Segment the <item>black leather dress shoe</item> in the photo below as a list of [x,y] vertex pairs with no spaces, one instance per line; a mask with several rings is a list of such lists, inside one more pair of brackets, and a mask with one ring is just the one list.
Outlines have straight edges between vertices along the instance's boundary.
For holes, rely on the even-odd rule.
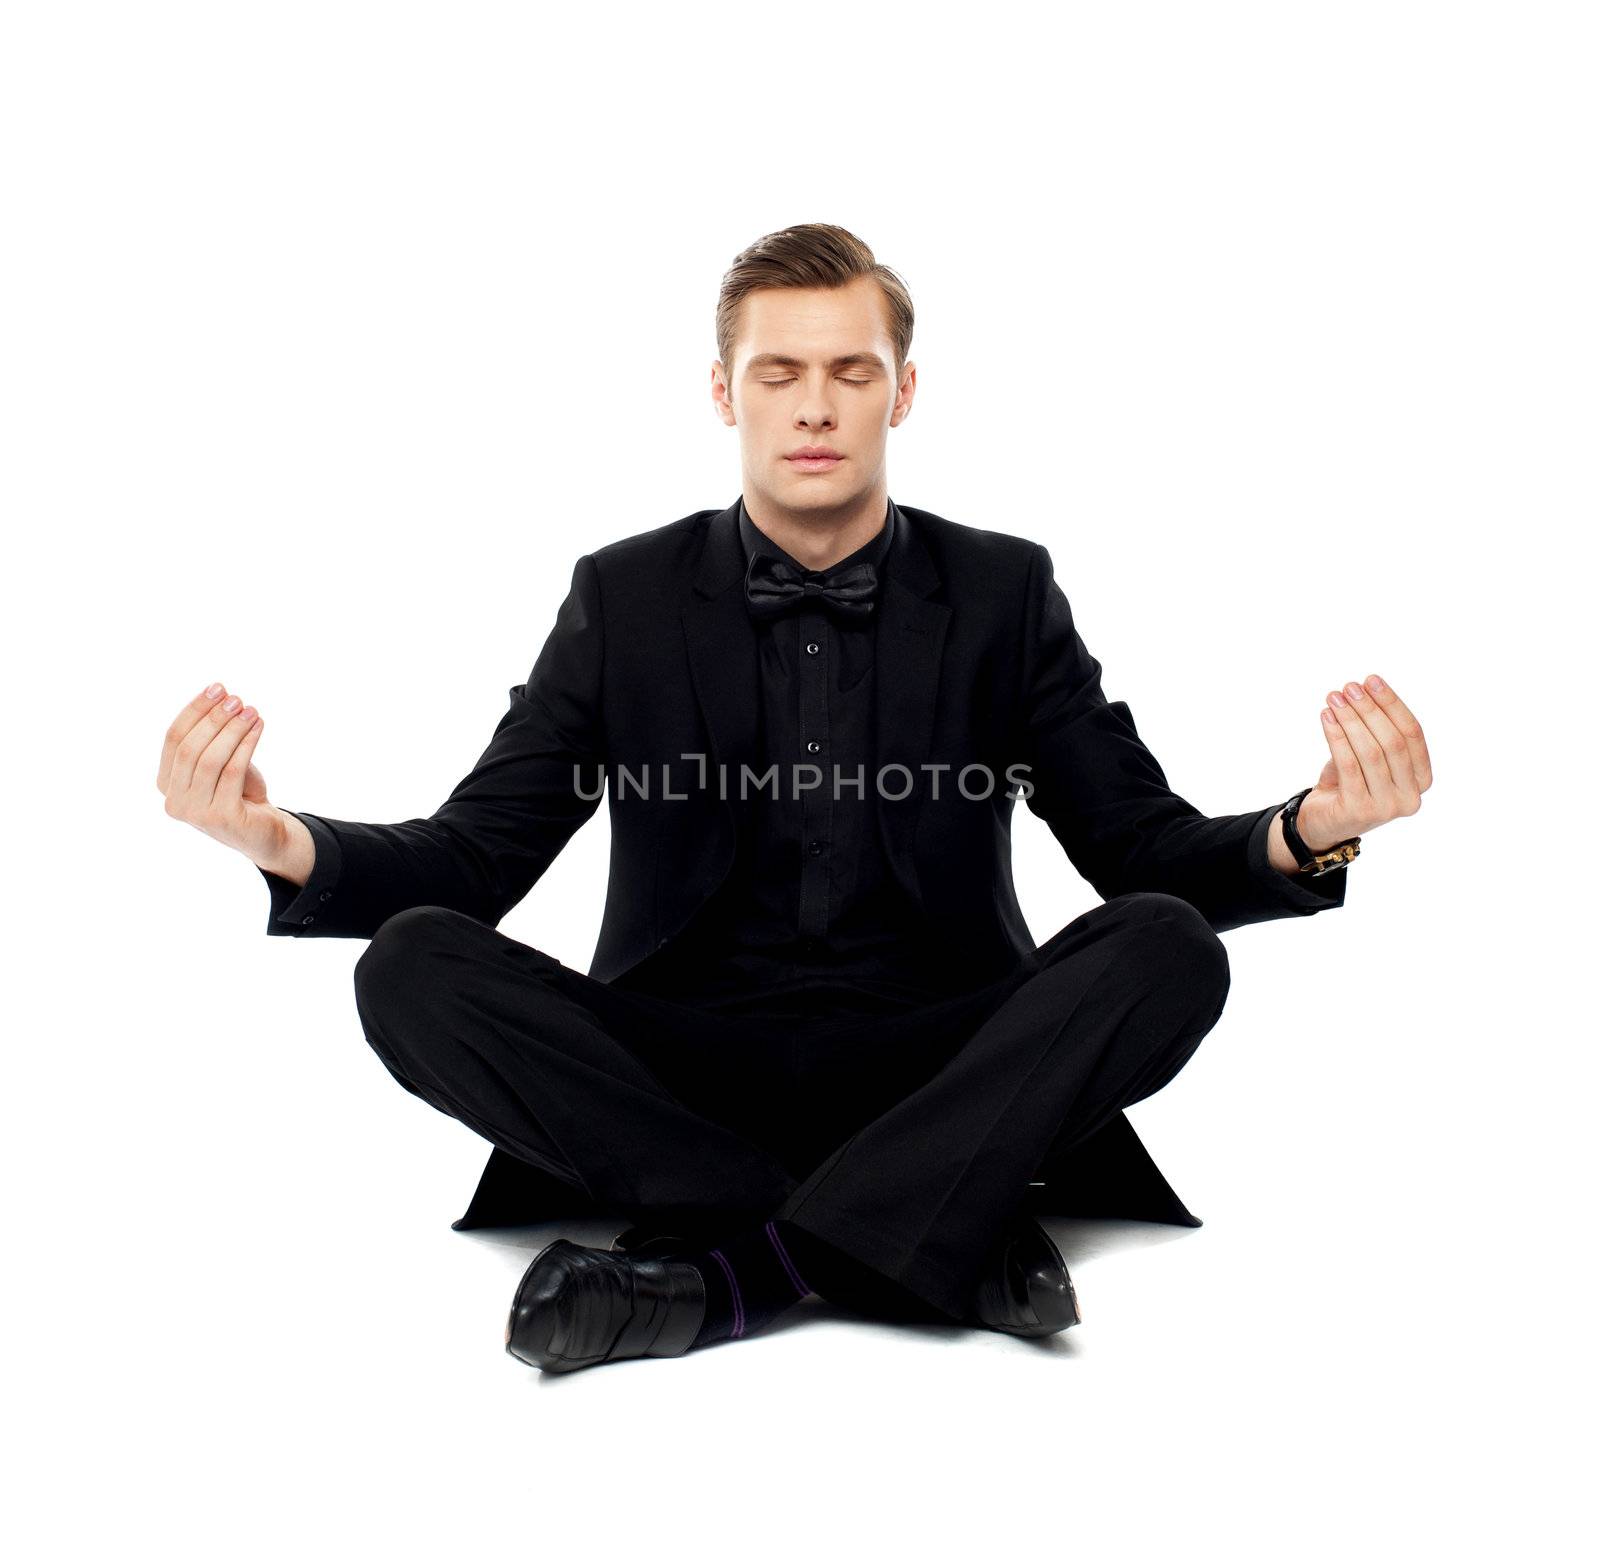
[[611,1360],[644,1357],[676,1357],[686,1352],[701,1329],[706,1307],[705,1283],[694,1264],[593,1248],[558,1237],[536,1257],[525,1272],[514,1297],[506,1329],[506,1351],[524,1363],[549,1371],[563,1372]]
[[1011,1219],[996,1240],[974,1294],[971,1316],[980,1325],[1020,1336],[1043,1336],[1075,1325],[1082,1319],[1070,1275],[1055,1242],[1032,1217],[1018,1216]]

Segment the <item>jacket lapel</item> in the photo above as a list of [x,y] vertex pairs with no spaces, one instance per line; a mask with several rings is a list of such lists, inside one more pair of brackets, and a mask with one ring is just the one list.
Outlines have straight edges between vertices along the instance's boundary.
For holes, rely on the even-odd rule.
[[[941,578],[919,534],[899,508],[881,592],[875,639],[876,769],[865,774],[870,785],[882,774],[882,792],[893,795],[908,789],[907,798],[877,798],[876,809],[889,863],[902,886],[921,905],[925,899],[916,867],[915,832],[930,778],[921,768],[928,756],[946,631],[952,611],[949,605],[928,597],[941,587]],[[940,773],[942,793],[953,779],[954,773]],[[910,771],[891,770],[897,763]]]
[[711,744],[705,781],[718,795],[725,780],[729,794],[720,809],[728,816],[732,836],[741,765],[756,769],[759,692],[756,630],[747,607],[741,584],[746,564],[737,525],[739,500],[710,519],[707,537],[693,570],[693,593],[680,611],[691,676]]

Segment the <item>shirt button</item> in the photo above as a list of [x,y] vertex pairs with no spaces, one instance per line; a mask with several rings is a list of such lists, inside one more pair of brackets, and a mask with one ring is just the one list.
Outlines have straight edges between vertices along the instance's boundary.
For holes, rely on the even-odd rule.
[[816,655],[820,650],[819,645],[815,642],[808,642],[806,645],[806,652],[810,655]]
[[814,753],[820,750],[821,747],[819,742],[815,740],[808,741],[806,748],[808,751]]
[[307,914],[302,920],[302,926],[309,926],[315,922],[315,914]]
[[810,843],[810,852],[814,855],[820,854],[823,849],[823,843],[815,840]]
[[332,893],[331,890],[324,890],[320,892],[319,899],[320,901],[325,902],[330,899]]

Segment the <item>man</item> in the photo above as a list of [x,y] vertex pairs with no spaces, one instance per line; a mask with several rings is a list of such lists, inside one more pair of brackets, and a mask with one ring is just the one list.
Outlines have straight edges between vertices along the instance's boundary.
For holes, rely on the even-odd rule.
[[[897,504],[887,496],[886,439],[913,405],[912,306],[901,281],[843,228],[811,224],[768,235],[738,257],[721,286],[712,403],[741,439],[741,497],[582,555],[547,642],[479,760],[433,817],[380,826],[277,808],[250,760],[264,721],[213,684],[168,729],[159,773],[168,811],[250,856],[271,891],[270,934],[370,938],[354,970],[366,1038],[400,1084],[495,1144],[463,1227],[539,1219],[557,1207],[606,1208],[635,1222],[607,1249],[556,1239],[531,1263],[514,1298],[505,1344],[517,1359],[551,1370],[687,1351],[754,1333],[812,1292],[881,1315],[971,1323],[1025,1336],[1058,1332],[1081,1319],[1070,1274],[1027,1203],[1041,1184],[1055,1209],[1197,1224],[1143,1151],[1122,1110],[1168,1083],[1219,1017],[1230,985],[1224,930],[1340,906],[1361,833],[1416,809],[1432,775],[1417,719],[1375,675],[1322,712],[1330,758],[1314,787],[1253,813],[1207,818],[1171,791],[1124,703],[1107,701],[1043,545]],[[611,872],[599,941],[588,975],[496,930],[609,790]],[[1011,886],[1009,820],[1018,797],[1039,814],[1104,902],[1036,946]]]

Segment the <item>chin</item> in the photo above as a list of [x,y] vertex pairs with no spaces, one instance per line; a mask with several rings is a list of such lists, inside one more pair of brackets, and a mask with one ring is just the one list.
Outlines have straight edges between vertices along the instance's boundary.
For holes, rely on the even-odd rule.
[[805,489],[807,482],[797,481],[789,484],[781,494],[781,500],[793,510],[802,511],[813,509],[830,512],[845,507],[859,495],[855,488],[830,482],[811,482],[811,489]]

